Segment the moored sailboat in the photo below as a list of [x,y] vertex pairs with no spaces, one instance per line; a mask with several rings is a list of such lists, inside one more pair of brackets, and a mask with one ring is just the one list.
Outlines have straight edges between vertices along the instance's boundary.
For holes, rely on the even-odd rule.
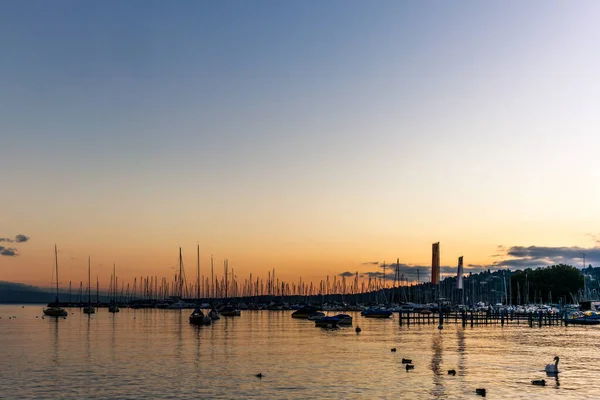
[[[209,316],[205,316],[203,312],[201,311],[199,302],[200,296],[200,274],[199,251],[199,244],[197,252],[198,253],[197,262],[197,303],[196,307],[192,313],[189,317],[189,323],[196,325],[211,325],[212,320]],[[180,254],[180,261],[181,259],[181,252]]]
[[116,298],[117,296],[117,288],[116,269],[115,264],[113,264],[113,269],[112,290],[110,304],[108,308],[108,311],[112,313],[120,312],[120,310],[117,304]]
[[83,312],[87,314],[94,314],[95,312],[95,308],[91,303],[91,276],[90,257],[88,257],[88,304],[83,308]]
[[59,296],[58,281],[59,283],[58,274],[58,264],[57,251],[57,247],[55,244],[55,257],[56,279],[56,295],[55,302],[49,304],[47,308],[43,309],[43,313],[47,316],[60,317],[66,317],[69,313],[59,305]]

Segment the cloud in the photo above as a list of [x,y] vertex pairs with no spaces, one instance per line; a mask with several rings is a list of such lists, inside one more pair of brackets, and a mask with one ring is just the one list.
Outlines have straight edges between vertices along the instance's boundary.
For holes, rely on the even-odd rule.
[[28,241],[30,238],[28,236],[21,234],[17,234],[15,238],[15,242],[20,243]]
[[363,265],[378,265],[379,263],[379,261],[372,261],[370,262],[366,262],[360,263]]
[[6,248],[2,246],[0,246],[0,255],[5,256],[17,256],[17,252],[16,254],[17,249],[13,248]]
[[512,246],[504,250],[504,257],[511,257],[494,263],[487,267],[492,268],[512,267],[517,268],[533,268],[537,267],[563,263],[575,266],[582,266],[583,256],[585,253],[586,265],[600,263],[600,247],[598,246],[585,248],[576,246],[570,247],[527,246]]
[[355,275],[355,273],[348,271],[338,274],[338,276],[345,277],[351,277]]

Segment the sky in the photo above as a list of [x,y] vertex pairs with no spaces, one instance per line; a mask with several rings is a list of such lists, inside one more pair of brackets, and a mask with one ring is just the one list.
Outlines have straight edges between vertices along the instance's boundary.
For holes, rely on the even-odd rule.
[[594,1],[411,2],[307,1],[129,1],[125,2],[39,1],[0,3],[0,255],[0,280],[46,285],[53,280],[54,244],[58,245],[62,284],[87,278],[87,258],[91,256],[92,274],[107,283],[114,262],[121,280],[143,275],[171,276],[178,267],[178,248],[182,247],[188,277],[194,273],[198,245],[203,276],[212,254],[221,275],[224,258],[239,276],[265,276],[274,268],[279,278],[314,280],[346,272],[370,273],[399,259],[409,275],[420,265],[422,278],[431,264],[431,243],[441,242],[441,266],[455,268],[458,256],[465,256],[465,271],[569,263],[600,263],[600,135],[600,98],[599,3]]

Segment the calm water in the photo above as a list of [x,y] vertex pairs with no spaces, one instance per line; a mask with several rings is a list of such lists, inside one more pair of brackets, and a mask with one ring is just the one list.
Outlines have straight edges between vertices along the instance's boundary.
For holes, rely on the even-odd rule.
[[[42,318],[41,306],[0,306],[0,399],[184,399],[199,398],[230,399],[251,398],[284,399],[363,398],[430,398],[451,399],[476,398],[475,387],[488,388],[487,398],[532,398],[596,399],[600,397],[600,327],[557,327],[531,328],[525,326],[464,328],[449,324],[440,332],[435,325],[399,327],[398,320],[367,320],[354,313],[354,327],[332,331],[316,328],[313,322],[290,318],[291,311],[242,311],[242,317],[224,318],[207,327],[193,327],[187,321],[190,310],[123,310],[114,317],[103,308],[90,318],[78,309],[71,309],[67,319]],[[561,356],[559,381],[545,376],[544,367],[556,355]],[[407,372],[399,360],[411,357],[416,369]],[[530,380],[546,378],[547,387],[532,386]],[[447,376],[447,369],[456,369],[457,376]],[[363,330],[358,336],[353,329],[358,323]],[[265,376],[261,379],[254,377],[259,371]]]

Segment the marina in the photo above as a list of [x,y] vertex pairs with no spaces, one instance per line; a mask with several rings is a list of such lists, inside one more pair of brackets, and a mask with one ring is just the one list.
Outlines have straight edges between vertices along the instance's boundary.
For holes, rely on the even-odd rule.
[[[440,331],[432,318],[431,324],[399,324],[397,313],[386,319],[361,318],[359,311],[349,311],[353,324],[332,329],[315,327],[315,322],[291,317],[292,311],[244,310],[238,318],[224,318],[210,325],[196,326],[188,323],[189,312],[181,310],[123,308],[117,315],[102,309],[92,316],[77,309],[69,309],[69,318],[41,318],[39,306],[1,306],[0,311],[0,334],[4,341],[0,349],[0,396],[4,398],[37,399],[124,398],[130,399],[207,398],[227,399],[248,398],[324,399],[349,398],[432,398],[449,399],[476,398],[475,389],[486,388],[487,398],[533,399],[539,398],[594,399],[600,380],[600,355],[589,351],[589,344],[600,339],[600,330],[593,326],[558,325],[550,329],[531,329],[527,323],[475,325],[448,324]],[[544,369],[556,356],[560,357],[560,374],[548,377]],[[544,388],[533,384],[532,380],[546,380]],[[408,372],[402,359],[407,359],[414,368]]]

